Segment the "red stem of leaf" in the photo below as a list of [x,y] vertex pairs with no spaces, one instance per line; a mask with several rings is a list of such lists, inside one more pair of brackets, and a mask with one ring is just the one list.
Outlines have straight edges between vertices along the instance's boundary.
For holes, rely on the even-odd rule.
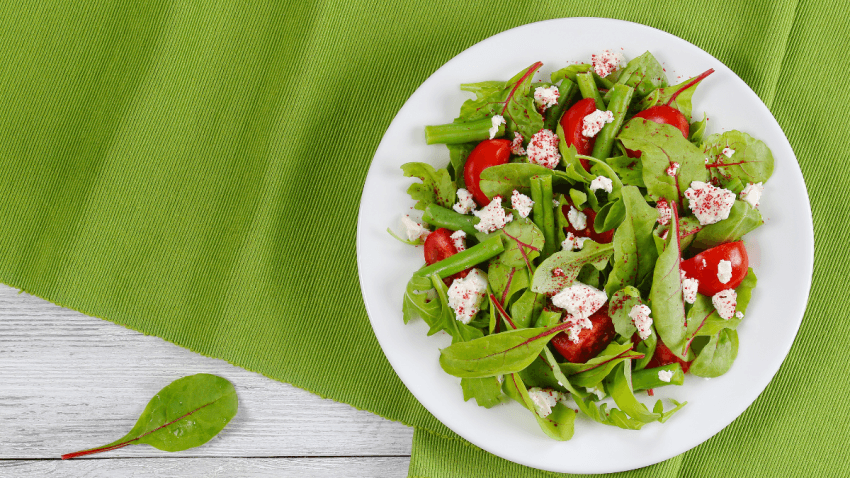
[[542,67],[543,63],[538,61],[532,65],[529,69],[516,83],[507,97],[505,101],[504,106],[502,111],[502,115],[504,115],[509,103],[519,86],[527,78],[531,75],[533,75],[536,70]]
[[508,277],[508,280],[502,295],[502,302],[506,302],[508,292],[510,288],[510,286],[516,270],[516,268],[512,267],[510,273]]
[[678,95],[695,84],[701,81],[714,72],[715,70],[712,68],[701,74],[697,77],[687,83],[673,94],[666,104],[667,107],[674,101]]
[[517,328],[516,326],[501,304],[496,298],[495,296],[491,294],[491,299],[498,310],[511,326],[515,331]]

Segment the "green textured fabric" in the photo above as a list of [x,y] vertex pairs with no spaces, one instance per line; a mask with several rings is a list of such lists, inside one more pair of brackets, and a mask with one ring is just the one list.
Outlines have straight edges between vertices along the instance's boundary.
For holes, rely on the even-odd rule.
[[606,16],[647,24],[682,37],[719,58],[747,82],[775,114],[798,156],[812,200],[816,241],[814,281],[808,311],[791,353],[773,382],[751,408],[718,435],[688,453],[627,476],[776,476],[803,469],[812,476],[848,476],[850,468],[843,455],[850,436],[847,295],[849,133],[845,110],[850,104],[848,5],[842,0],[679,2],[672,4],[640,0],[604,3],[587,0],[523,3],[502,1],[434,2],[72,2],[65,4],[24,0],[0,4],[0,102],[4,106],[0,126],[0,281],[65,306],[112,321],[416,427],[411,476],[549,476],[502,460],[464,443],[420,406],[392,371],[373,336],[360,295],[356,271],[354,237],[359,196],[371,158],[389,122],[415,88],[446,61],[469,46],[500,31],[529,22],[564,16]]

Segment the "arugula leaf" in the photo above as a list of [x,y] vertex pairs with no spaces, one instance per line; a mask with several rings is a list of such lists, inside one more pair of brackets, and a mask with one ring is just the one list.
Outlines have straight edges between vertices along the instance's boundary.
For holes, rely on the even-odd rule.
[[474,398],[479,406],[490,408],[502,402],[502,394],[501,385],[496,377],[486,377],[482,378],[462,378],[460,382],[463,393],[464,402]]
[[618,407],[632,418],[639,421],[647,423],[661,419],[661,413],[650,412],[648,408],[642,403],[637,400],[631,389],[631,384],[630,373],[631,375],[630,361],[626,361],[617,365],[617,366],[606,382],[607,386],[606,388],[611,395]]
[[568,407],[559,401],[552,409],[551,413],[545,417],[541,417],[537,411],[535,406],[529,395],[526,387],[521,378],[518,374],[510,374],[505,377],[504,388],[506,394],[521,404],[533,414],[542,430],[549,436],[554,439],[561,441],[566,441],[572,438],[574,431],[574,423],[576,415],[576,411]]
[[737,331],[733,329],[722,329],[716,335],[712,336],[708,343],[701,349],[696,358],[692,363],[689,370],[694,375],[708,378],[722,375],[728,371],[737,356],[739,346]]
[[649,51],[641,55],[632,59],[621,72],[617,83],[626,85],[634,88],[636,98],[643,98],[657,88],[663,87],[667,86],[667,79],[663,68]]
[[[734,178],[738,178],[744,184],[749,183],[766,182],[773,173],[774,165],[774,160],[770,150],[765,143],[742,132],[734,130],[709,136],[703,145],[704,154],[709,157],[709,163],[704,165],[710,172],[712,178],[725,185]],[[735,151],[730,158],[721,153],[727,146]]]
[[[402,309],[403,313],[403,320],[406,325],[413,319],[418,317],[423,319],[429,326],[433,327],[439,320],[441,310],[441,306],[439,301],[435,295],[429,295],[429,291],[433,290],[430,280],[414,275],[406,286]],[[436,332],[429,332],[430,335]]]
[[424,210],[427,205],[434,203],[447,208],[451,208],[455,201],[456,193],[456,187],[446,169],[435,170],[432,166],[426,163],[416,162],[412,162],[401,165],[405,177],[416,177],[422,180],[421,184],[414,183],[408,188],[407,192],[416,202],[415,209]]
[[685,117],[689,121],[691,120],[692,108],[692,97],[697,87],[704,78],[694,77],[676,85],[659,88],[653,91],[638,103],[637,108],[642,111],[657,105],[666,105],[673,95],[680,89],[688,85],[688,83],[698,78],[698,80],[678,94],[669,106],[678,109]]
[[583,73],[591,70],[592,66],[591,64],[574,64],[553,72],[550,76],[551,81],[554,85],[565,78],[569,79],[576,84],[577,80],[576,73]]
[[537,62],[520,72],[507,82],[486,82],[461,86],[463,90],[475,92],[477,98],[465,101],[461,107],[459,120],[467,121],[500,115],[507,121],[505,126],[510,138],[513,132],[518,132],[528,139],[543,128],[543,118],[536,108],[533,97],[529,96],[531,90],[533,74],[542,66],[542,62]]
[[625,216],[623,221],[615,231],[613,240],[614,248],[614,266],[608,277],[605,287],[606,293],[610,296],[616,291],[628,285],[637,285],[647,278],[652,272],[657,257],[657,253],[652,236],[652,232],[658,216],[657,210],[646,203],[637,187],[633,186],[627,186],[622,189],[622,200],[625,210]]
[[464,143],[462,144],[447,144],[450,155],[451,174],[458,188],[466,188],[463,171],[466,161],[470,153],[478,143]]
[[[589,264],[599,270],[604,269],[613,251],[613,244],[598,244],[588,239],[580,251],[561,251],[554,254],[545,260],[538,266],[533,275],[531,291],[546,294],[559,292],[566,287],[570,286],[578,275],[584,265]],[[563,276],[553,276],[552,271],[557,268],[561,268],[564,272]]]
[[558,143],[559,151],[561,155],[561,163],[565,169],[564,175],[573,182],[579,182],[589,184],[595,177],[585,169],[579,160],[576,147],[573,144],[568,146],[563,129],[559,121],[555,132],[559,139]]
[[663,342],[673,351],[680,349],[686,334],[686,323],[685,306],[682,289],[680,270],[681,253],[679,246],[678,209],[674,202],[671,206],[672,212],[671,229],[665,250],[660,254],[655,266],[650,294],[651,309],[655,328]]
[[696,234],[693,239],[693,245],[701,249],[707,249],[725,243],[738,241],[747,233],[762,225],[764,222],[759,211],[743,201],[736,200],[732,207],[728,218],[713,224],[702,227]]
[[544,237],[542,231],[529,219],[515,215],[514,220],[507,224],[504,228],[488,234],[478,233],[475,237],[481,242],[495,236],[501,236],[504,246],[504,250],[498,257],[501,264],[512,267],[524,267],[531,268],[531,262],[539,256],[544,243]]
[[609,309],[608,313],[612,320],[617,334],[626,337],[632,337],[637,330],[632,320],[628,315],[632,308],[643,303],[641,299],[640,293],[635,287],[627,286],[626,287],[613,293],[609,301]]
[[487,197],[492,198],[498,195],[506,199],[510,198],[513,190],[517,190],[522,194],[530,195],[530,188],[531,178],[535,176],[553,176],[554,179],[563,177],[563,172],[552,170],[543,166],[529,163],[508,163],[487,168],[482,171],[479,186]]
[[[674,126],[661,124],[639,118],[633,118],[624,126],[619,138],[628,149],[641,151],[641,160],[643,179],[650,195],[656,198],[663,197],[681,204],[685,191],[693,181],[708,181],[708,173],[705,168],[704,155],[699,149],[682,136],[681,132]],[[666,171],[674,162],[680,165],[676,177],[669,176]]]
[[625,155],[613,157],[607,159],[607,163],[611,168],[621,179],[624,185],[631,185],[644,188],[646,187],[643,178],[642,164],[640,158],[631,158]]

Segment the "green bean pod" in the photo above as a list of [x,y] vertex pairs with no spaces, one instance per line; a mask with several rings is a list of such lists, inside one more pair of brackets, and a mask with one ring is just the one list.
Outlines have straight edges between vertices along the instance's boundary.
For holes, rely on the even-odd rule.
[[450,229],[454,231],[461,230],[465,232],[469,235],[474,235],[478,232],[474,227],[480,220],[477,216],[465,215],[432,203],[425,207],[423,214],[423,221],[438,227]]
[[[483,119],[467,122],[425,126],[426,144],[459,144],[471,142],[482,141],[490,138],[490,130],[492,126],[492,119],[489,117]],[[505,125],[501,124],[495,137],[502,137],[505,133]]]
[[531,178],[530,184],[532,197],[534,204],[532,208],[533,221],[542,232],[544,236],[544,245],[540,257],[541,261],[545,259],[555,252],[556,248],[556,239],[553,207],[552,176],[536,176]]
[[596,85],[595,81],[591,72],[581,73],[576,75],[579,89],[583,98],[594,98],[597,109],[605,111],[606,107],[605,103]]
[[603,161],[608,158],[613,147],[615,137],[619,132],[622,126],[634,92],[633,88],[623,85],[617,84],[611,89],[612,93],[611,99],[608,104],[609,110],[613,113],[614,119],[611,123],[606,124],[597,135],[593,150],[591,155],[596,158]]
[[413,276],[414,278],[426,278],[432,274],[436,274],[441,278],[445,278],[488,260],[496,256],[504,251],[504,246],[501,235],[497,235],[470,248],[448,257],[447,258],[418,270]]

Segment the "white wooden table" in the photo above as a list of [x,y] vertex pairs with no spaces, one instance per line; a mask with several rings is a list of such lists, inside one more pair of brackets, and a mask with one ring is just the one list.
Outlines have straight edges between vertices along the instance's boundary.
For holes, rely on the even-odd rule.
[[[0,477],[121,477],[132,476],[181,477],[406,477],[413,430],[403,425],[247,371],[220,360],[207,358],[151,336],[146,336],[109,322],[66,309],[0,284]],[[60,461],[61,454],[107,444],[127,434],[151,397],[164,386],[179,377],[200,372],[222,375],[233,383],[239,396],[239,414],[217,437],[200,447],[176,453],[165,453],[146,445],[133,446],[81,459]]]

